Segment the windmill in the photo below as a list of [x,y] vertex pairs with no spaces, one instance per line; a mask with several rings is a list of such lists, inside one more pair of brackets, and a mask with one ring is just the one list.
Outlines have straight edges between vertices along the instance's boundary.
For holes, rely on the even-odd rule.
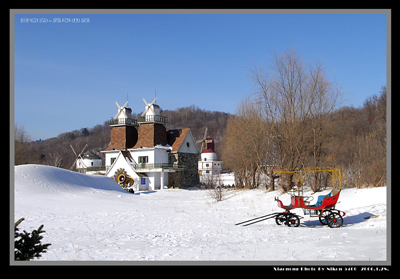
[[86,168],[85,164],[83,163],[82,156],[81,156],[88,145],[87,143],[82,150],[77,156],[77,154],[71,144],[70,146],[76,157],[75,161],[72,163],[74,164],[72,164],[70,169],[72,170],[76,162],[79,160],[81,164],[82,165]]
[[145,99],[143,97],[143,101],[145,104],[145,109],[143,113],[140,115],[143,117],[146,115],[149,110],[151,110],[154,116],[155,114],[156,116],[155,110],[154,112],[153,104],[156,100],[157,98],[155,97],[151,103],[147,103]]
[[207,143],[211,143],[214,141],[210,139],[207,139],[207,135],[208,127],[206,127],[205,130],[205,132],[202,140],[197,141],[196,143],[201,143],[201,148],[200,153],[202,153],[204,149],[207,149]]
[[[118,113],[114,116],[114,120],[115,119],[119,118],[120,114],[123,113],[125,108],[128,103],[128,101],[126,101],[124,105],[121,108],[117,102],[116,100],[115,104],[116,104],[118,108]],[[129,118],[125,115],[126,116],[122,118]]]

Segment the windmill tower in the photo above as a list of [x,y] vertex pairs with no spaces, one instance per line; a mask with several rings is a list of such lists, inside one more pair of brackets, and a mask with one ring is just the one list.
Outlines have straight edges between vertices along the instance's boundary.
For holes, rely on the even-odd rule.
[[128,102],[127,100],[124,105],[121,108],[119,105],[116,100],[116,102],[115,103],[118,108],[118,111],[116,115],[114,116],[113,121],[114,124],[130,124],[128,125],[134,124],[134,120],[131,115],[132,111],[130,108],[129,108],[125,106],[129,103]]
[[143,97],[143,101],[145,105],[145,109],[144,111],[138,119],[138,123],[140,124],[147,123],[153,123],[166,124],[166,119],[165,117],[161,117],[160,114],[161,109],[160,108],[155,102],[157,98],[155,97],[151,103],[147,103],[145,99]]
[[104,151],[117,150],[123,150],[128,148],[132,148],[136,143],[138,139],[138,133],[136,129],[135,125],[137,125],[136,120],[132,118],[131,114],[132,110],[127,107],[128,101],[121,107],[116,101],[115,103],[118,109],[118,111],[114,118],[110,120],[111,132],[111,140],[109,146]]
[[155,97],[151,103],[147,103],[143,97],[143,101],[145,105],[145,109],[142,114],[138,118],[138,125],[139,123],[138,134],[139,134],[137,142],[133,148],[148,147],[153,147],[157,145],[161,145],[165,146],[167,143],[167,135],[165,125],[168,119],[160,115],[161,108],[155,103],[156,99]]
[[206,127],[203,139],[196,142],[201,144],[201,157],[198,162],[198,166],[200,182],[204,182],[208,180],[207,176],[212,175],[219,175],[222,171],[222,161],[217,161],[217,155],[214,149],[215,144],[213,138],[207,137],[207,133],[208,129]]
[[[88,168],[87,167],[83,161],[82,156],[82,155],[84,151],[88,145],[87,143],[79,154],[77,154],[71,144],[70,146],[71,148],[76,157],[70,169],[72,170],[74,167],[75,165],[76,169]],[[76,166],[75,164],[76,162]]]
[[217,159],[217,154],[215,153],[214,148],[215,144],[214,143],[214,139],[210,138],[207,138],[207,133],[208,129],[206,126],[205,131],[205,132],[202,140],[198,141],[197,142],[197,143],[201,143],[201,150],[200,148],[201,156],[201,161],[216,161]]

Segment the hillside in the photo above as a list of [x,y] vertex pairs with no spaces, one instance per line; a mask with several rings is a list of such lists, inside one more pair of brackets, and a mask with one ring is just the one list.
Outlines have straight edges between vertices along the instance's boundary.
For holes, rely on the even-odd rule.
[[188,127],[190,128],[195,139],[196,140],[200,140],[203,138],[206,126],[208,129],[207,136],[214,138],[215,142],[216,142],[215,149],[217,153],[222,149],[221,146],[228,120],[228,118],[232,115],[227,113],[215,111],[209,111],[203,110],[193,105],[193,106],[183,108],[179,108],[173,111],[167,110],[162,112],[161,114],[168,117],[170,123],[167,125],[167,129],[181,128]]
[[[69,169],[74,161],[75,156],[70,147],[71,144],[76,152],[80,152],[87,143],[88,148],[101,156],[100,151],[104,150],[110,142],[111,128],[107,120],[103,124],[99,124],[91,128],[85,127],[73,131],[62,133],[57,137],[34,142],[26,142],[26,140],[17,140],[25,137],[21,136],[16,136],[15,161],[15,165],[26,164],[42,164],[55,166]],[[208,137],[213,137],[216,142],[216,152],[218,153],[221,148],[221,143],[230,114],[216,111],[207,111],[194,106],[162,111],[161,114],[168,117],[169,121],[167,125],[167,129],[171,129],[187,127],[190,127],[195,140],[199,140],[203,138],[205,128],[208,127]],[[20,133],[28,133],[20,129]],[[132,113],[134,116],[139,114]]]
[[[333,229],[321,225],[317,219],[304,216],[299,227],[278,226],[273,219],[246,227],[233,224],[273,212],[281,212],[273,198],[278,195],[286,205],[291,197],[278,191],[267,192],[263,190],[229,191],[225,199],[218,203],[214,203],[207,190],[196,191],[173,189],[132,194],[124,191],[110,177],[85,175],[54,167],[39,165],[15,165],[15,220],[24,217],[25,221],[20,225],[21,229],[31,231],[43,223],[45,232],[43,242],[52,244],[39,261],[112,260],[118,261],[179,260],[192,260],[205,261],[216,260],[305,261],[319,262],[358,261],[383,261],[387,259],[387,244],[386,187],[363,189],[344,189],[341,194],[337,208],[345,211],[344,224],[341,228]],[[377,214],[378,218],[364,219]],[[302,210],[293,211],[302,216]]]

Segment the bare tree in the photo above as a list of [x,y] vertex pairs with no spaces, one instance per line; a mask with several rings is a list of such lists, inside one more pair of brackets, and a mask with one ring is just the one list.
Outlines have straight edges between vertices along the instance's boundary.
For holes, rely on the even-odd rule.
[[265,71],[261,68],[252,70],[253,79],[258,89],[259,100],[263,107],[264,116],[266,121],[271,124],[271,130],[276,141],[280,156],[280,166],[290,168],[302,167],[304,164],[302,153],[304,151],[305,135],[305,125],[310,107],[308,99],[311,95],[306,94],[306,70],[304,64],[294,50],[280,54],[275,54],[269,71]]
[[292,169],[308,166],[319,167],[325,154],[324,150],[329,133],[328,120],[327,115],[336,109],[339,93],[334,83],[329,80],[321,64],[312,66],[305,62],[295,50],[291,49],[290,51],[275,55],[267,72],[260,68],[252,70],[253,79],[257,87],[258,97],[264,112],[265,122],[270,123],[272,135],[276,142],[280,160],[280,167]]
[[59,152],[55,151],[55,152],[49,154],[49,164],[53,166],[62,168],[64,164],[63,162],[63,158],[61,154]]
[[227,167],[231,168],[235,173],[235,185],[238,187],[257,188],[260,184],[260,172],[262,172],[271,160],[270,157],[271,147],[271,141],[268,135],[268,129],[269,125],[262,119],[262,108],[254,99],[246,97],[238,106],[236,116],[229,119],[226,132],[222,157]]
[[[310,109],[311,133],[312,140],[311,143],[312,149],[310,153],[312,155],[310,160],[308,162],[308,166],[315,168],[323,168],[328,152],[327,153],[329,139],[331,139],[335,133],[335,126],[332,122],[330,115],[336,108],[339,100],[339,92],[334,83],[329,80],[322,66],[319,64],[310,69],[308,90],[310,95]],[[314,192],[319,191],[322,186],[321,180],[322,178],[320,172],[314,172],[314,181],[312,188]]]
[[225,190],[222,186],[220,175],[209,175],[208,179],[206,180],[205,185],[206,189],[208,189],[210,197],[214,200],[218,202],[218,201],[222,201],[226,193],[226,188]]
[[30,137],[23,126],[19,126],[18,124],[15,124],[14,134],[15,154],[15,160],[14,164],[16,165],[25,164],[29,163],[30,159],[30,154],[29,154],[31,138]]

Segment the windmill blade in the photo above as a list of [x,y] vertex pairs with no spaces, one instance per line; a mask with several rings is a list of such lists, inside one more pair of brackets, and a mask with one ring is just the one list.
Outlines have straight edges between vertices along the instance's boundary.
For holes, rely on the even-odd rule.
[[117,119],[121,113],[122,112],[122,108],[121,107],[118,111],[118,112],[114,117],[114,119]]
[[145,116],[149,108],[147,106],[145,110],[141,115],[141,116]]
[[149,106],[154,105],[152,104],[156,101],[157,97],[155,97],[152,102],[151,102]]
[[207,128],[206,126],[205,131],[203,139],[204,141],[207,137],[208,126]]
[[121,114],[122,110],[117,111],[119,112],[114,116],[114,119],[117,119],[120,114]]
[[151,103],[147,103],[145,99],[143,97],[143,102],[145,103],[146,107],[145,111],[141,114],[141,116],[145,116],[148,111],[150,110],[155,114],[154,110],[152,104],[153,106],[153,104],[156,100],[157,98],[155,97]]
[[153,106],[152,104],[149,108],[153,113],[155,116],[154,108],[153,110]]
[[76,157],[73,163],[70,168],[70,170],[72,170],[75,164],[79,157]]
[[78,159],[79,160],[80,160],[82,165],[85,166],[85,163],[84,165],[81,157],[81,156],[88,145],[89,144],[86,144],[79,155],[77,155],[77,154],[73,148],[71,144],[70,146],[76,157],[73,163],[70,168],[70,170],[72,170],[74,166]]
[[86,169],[87,167],[84,163],[81,157],[79,157],[79,161],[80,163],[83,167],[84,168]]
[[141,115],[142,117],[145,116],[145,115],[147,112],[149,108],[149,106],[145,99],[144,98],[142,99],[145,104],[145,108],[146,107],[144,111]]
[[117,119],[125,107],[128,103],[128,101],[126,101],[124,105],[122,107],[120,106],[119,105],[116,100],[115,104],[116,104],[118,108],[118,112],[114,117],[114,119]]
[[204,149],[205,145],[204,141],[206,140],[202,139],[204,140],[200,140],[195,143],[201,143],[200,148],[200,152],[201,154]]
[[77,157],[77,155],[75,151],[72,146],[71,144],[70,146],[71,148],[76,157]]
[[121,108],[117,102],[116,100],[115,104],[116,104],[118,108],[118,112],[114,117],[114,119],[117,119],[120,114],[121,114],[123,107]]
[[87,143],[82,150],[80,154],[80,155],[83,154],[83,153],[85,149],[88,145]]
[[150,105],[148,105],[150,104],[146,105],[146,109],[145,110],[141,115],[141,116],[145,116],[146,114],[149,110],[150,108],[153,112],[154,114],[154,111]]
[[125,107],[128,103],[128,102],[127,100],[121,108],[121,111],[124,107],[125,109]]
[[205,148],[205,144],[203,139],[202,145],[201,143],[200,153],[202,153]]

